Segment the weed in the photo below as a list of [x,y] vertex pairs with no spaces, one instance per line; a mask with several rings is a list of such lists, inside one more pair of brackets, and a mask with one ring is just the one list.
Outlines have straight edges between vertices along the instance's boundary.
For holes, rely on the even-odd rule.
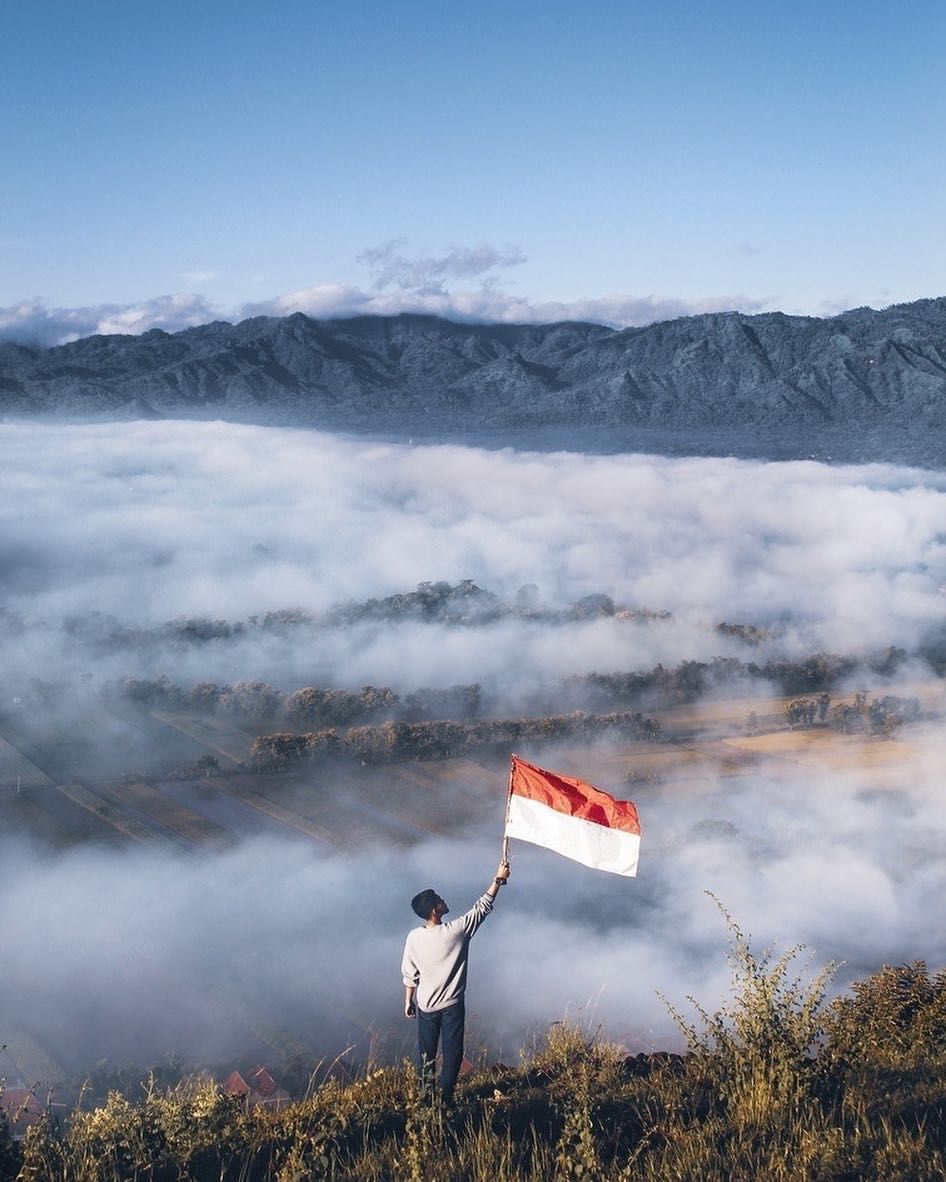
[[735,1000],[712,1015],[691,998],[703,1022],[702,1031],[684,1020],[670,1003],[666,1003],[685,1036],[692,1053],[698,1057],[708,1080],[714,1084],[732,1122],[738,1127],[771,1128],[772,1124],[790,1122],[812,1091],[815,1080],[815,1050],[825,1035],[823,1009],[825,990],[837,966],[830,964],[808,982],[789,971],[802,948],[794,947],[776,959],[769,951],[756,956],[742,930],[712,895],[729,928],[731,941],[730,962]]

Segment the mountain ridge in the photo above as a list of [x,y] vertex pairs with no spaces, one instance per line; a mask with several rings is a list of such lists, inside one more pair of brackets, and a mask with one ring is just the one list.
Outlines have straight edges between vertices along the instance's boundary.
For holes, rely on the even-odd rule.
[[538,324],[471,324],[418,313],[317,320],[298,312],[284,318],[254,317],[235,324],[217,321],[171,333],[155,328],[141,335],[91,336],[52,348],[0,341],[0,413],[10,416],[193,417],[368,430],[399,430],[426,423],[452,429],[562,425],[745,429],[803,427],[936,429],[946,425],[946,296],[875,310],[861,307],[827,318],[770,313],[714,312],[620,330],[579,320]]

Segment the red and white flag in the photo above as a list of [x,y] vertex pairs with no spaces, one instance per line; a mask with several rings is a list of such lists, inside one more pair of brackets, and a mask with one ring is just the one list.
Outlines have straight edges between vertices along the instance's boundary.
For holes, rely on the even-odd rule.
[[637,810],[633,803],[619,800],[583,781],[539,768],[513,755],[505,834],[543,846],[590,867],[629,876],[636,876],[641,832]]

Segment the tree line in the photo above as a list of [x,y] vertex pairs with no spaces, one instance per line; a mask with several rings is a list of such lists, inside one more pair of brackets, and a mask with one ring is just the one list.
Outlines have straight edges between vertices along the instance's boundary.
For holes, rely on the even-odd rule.
[[[498,705],[488,701],[478,682],[401,693],[388,686],[367,685],[356,690],[310,685],[287,693],[261,680],[232,683],[200,682],[187,689],[163,675],[156,678],[127,677],[108,687],[108,694],[150,709],[168,709],[227,714],[244,724],[257,725],[261,723],[283,724],[296,730],[354,726],[387,720],[409,722],[449,719],[473,721]],[[553,715],[577,709],[598,713],[631,709],[653,710],[695,702],[706,694],[725,692],[727,687],[753,681],[775,685],[784,696],[828,692],[860,669],[888,676],[906,656],[901,649],[886,650],[863,665],[856,659],[835,654],[815,654],[796,661],[743,662],[734,658],[714,658],[708,661],[686,661],[669,668],[660,664],[643,671],[577,674],[534,690],[523,705],[532,715]]]
[[920,715],[919,699],[886,695],[872,699],[865,689],[856,693],[852,702],[831,704],[830,694],[823,692],[815,699],[797,698],[786,704],[785,713],[790,728],[811,727],[818,724],[846,733],[891,734]]
[[424,688],[401,695],[389,687],[366,685],[354,691],[339,688],[309,686],[290,692],[284,692],[264,681],[242,681],[231,685],[202,681],[189,688],[179,686],[163,675],[153,679],[128,677],[109,687],[109,693],[150,709],[165,709],[227,714],[244,723],[281,722],[298,728],[343,727],[384,719],[412,721],[446,718],[476,718],[480,712],[481,687],[477,683],[441,688]]
[[539,743],[605,737],[622,741],[652,741],[660,738],[660,726],[656,720],[637,712],[619,712],[601,715],[575,712],[569,715],[516,719],[493,719],[467,723],[445,720],[413,723],[388,721],[381,724],[355,727],[345,732],[329,729],[308,733],[277,733],[256,737],[250,755],[258,771],[285,771],[302,763],[336,759],[354,759],[372,765],[418,760],[448,759],[492,750],[503,751],[523,742]]
[[[68,616],[61,625],[72,642],[94,651],[112,651],[116,649],[183,648],[231,642],[255,634],[285,633],[297,628],[341,629],[364,624],[415,622],[470,627],[487,625],[505,619],[518,619],[553,625],[606,617],[638,621],[672,618],[669,611],[627,607],[603,593],[593,593],[561,606],[543,604],[537,586],[527,585],[506,601],[468,578],[455,584],[443,581],[420,583],[414,590],[339,604],[320,612],[297,607],[275,610],[233,621],[205,616],[183,616],[152,626],[128,624],[109,614],[95,611]],[[27,624],[21,616],[6,610],[0,612],[0,630],[19,631]],[[32,621],[30,627],[43,626],[41,621]]]

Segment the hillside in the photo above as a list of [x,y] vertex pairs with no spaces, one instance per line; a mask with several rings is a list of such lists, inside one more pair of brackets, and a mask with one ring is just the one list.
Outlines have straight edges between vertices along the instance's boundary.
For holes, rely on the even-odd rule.
[[876,311],[862,307],[831,318],[729,312],[690,317],[620,331],[583,322],[534,325],[460,324],[418,314],[319,321],[299,313],[285,318],[254,318],[235,325],[217,322],[171,334],[156,329],[139,336],[94,336],[52,348],[0,343],[0,413],[112,417],[199,417],[394,432],[576,426],[694,429],[933,429],[942,427],[946,413],[946,296]]
[[454,1109],[422,1095],[412,1068],[371,1064],[354,1074],[348,1062],[318,1065],[294,1101],[260,1065],[251,1077],[273,1085],[266,1093],[234,1090],[234,1074],[223,1084],[202,1072],[172,1084],[166,1068],[140,1085],[102,1095],[91,1080],[75,1108],[18,1087],[0,1098],[0,1182],[54,1178],[76,1182],[298,1182],[331,1178],[339,1182],[663,1182],[681,1179],[787,1182],[932,1182],[943,1177],[945,1141],[943,1125],[946,974],[931,974],[922,962],[881,969],[829,1005],[824,1000],[828,970],[814,981],[795,975],[791,956],[755,955],[740,930],[731,922],[733,999],[723,1010],[701,1015],[698,1029],[681,1021],[690,1054],[638,1053],[588,1036],[570,1021],[555,1023],[518,1066],[467,1064]]

